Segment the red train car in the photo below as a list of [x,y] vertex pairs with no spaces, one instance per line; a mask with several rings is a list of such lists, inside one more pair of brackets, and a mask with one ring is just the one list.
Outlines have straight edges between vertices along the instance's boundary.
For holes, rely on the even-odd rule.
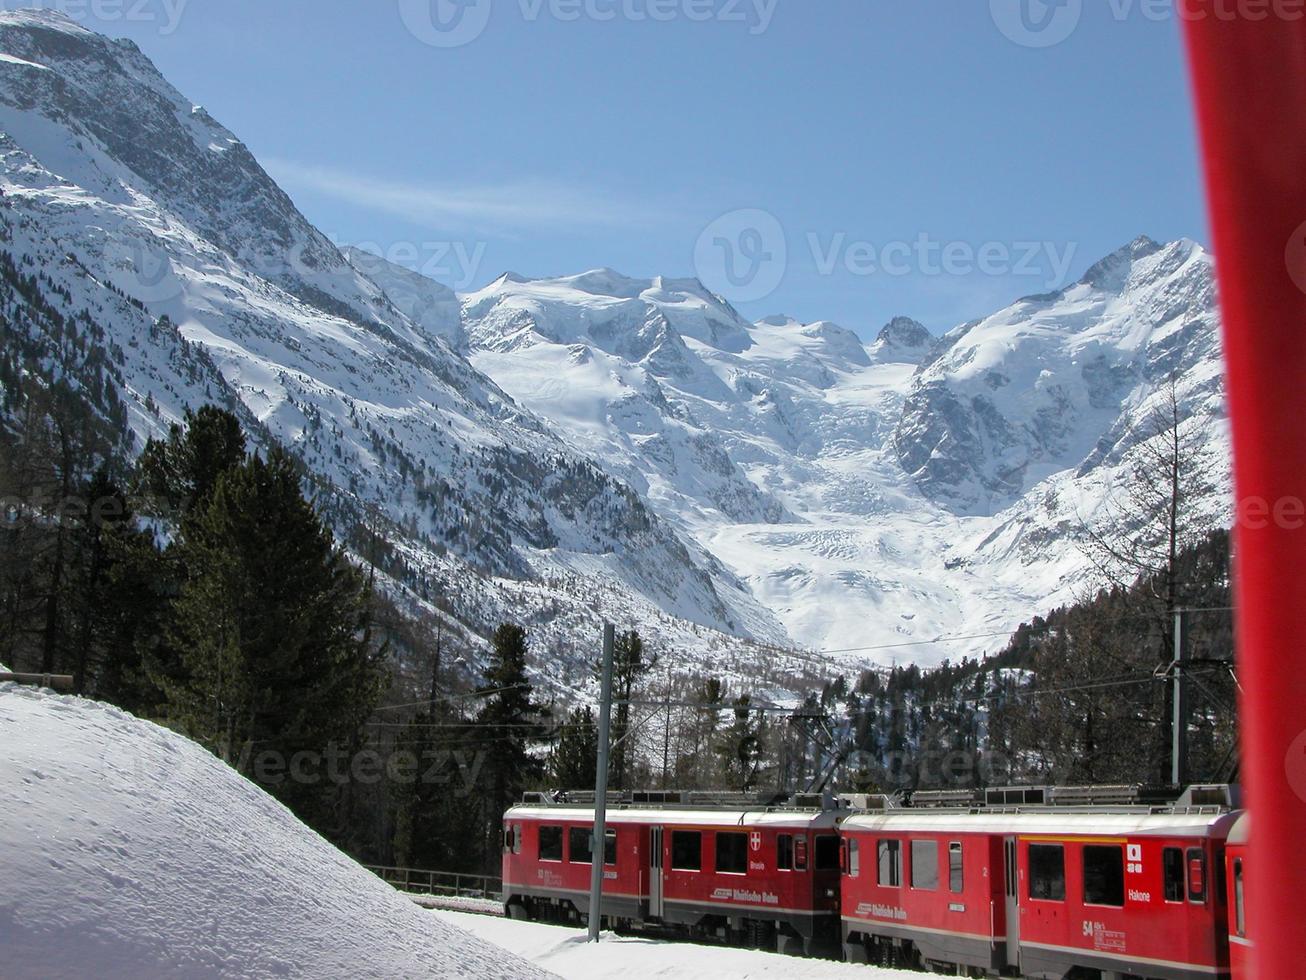
[[1229,832],[1226,853],[1226,902],[1229,916],[1228,935],[1230,946],[1230,963],[1233,980],[1251,980],[1253,975],[1251,962],[1252,944],[1247,917],[1246,890],[1246,870],[1248,866],[1250,846],[1250,814],[1242,813]]
[[[840,884],[838,824],[847,811],[793,806],[724,807],[621,802],[610,804],[604,862],[604,919],[618,928],[670,930],[788,952],[838,950]],[[503,876],[505,908],[510,915],[526,918],[580,920],[589,917],[593,807],[542,800],[509,809],[504,818]]]
[[1230,976],[1229,949],[1223,876],[1225,840],[1236,818],[1225,806],[1050,808],[1008,810],[889,810],[852,816],[842,824],[848,855],[841,902],[846,957],[915,966],[955,968],[1060,980],[1075,971],[1174,980]]

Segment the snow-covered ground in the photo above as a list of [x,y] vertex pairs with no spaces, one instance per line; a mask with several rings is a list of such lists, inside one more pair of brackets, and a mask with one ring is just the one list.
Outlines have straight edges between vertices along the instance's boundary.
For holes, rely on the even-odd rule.
[[763,952],[604,934],[601,944],[588,944],[586,933],[555,926],[446,911],[436,911],[429,914],[445,923],[467,930],[569,980],[604,980],[616,976],[694,980],[704,977],[720,980],[771,978],[790,980],[919,980],[919,973],[874,968],[816,959],[802,959]]
[[0,977],[10,980],[69,978],[223,977],[388,978],[434,977],[537,978],[546,971],[432,916],[349,859],[297,820],[288,810],[190,740],[101,703],[4,684],[0,686]]

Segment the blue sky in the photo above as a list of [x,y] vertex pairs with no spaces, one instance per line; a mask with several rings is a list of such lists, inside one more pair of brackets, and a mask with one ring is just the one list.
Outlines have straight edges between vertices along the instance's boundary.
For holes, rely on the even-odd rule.
[[1139,234],[1207,240],[1178,22],[1142,0],[1060,0],[1060,8],[1035,0],[366,0],[125,0],[122,8],[90,1],[68,10],[93,28],[133,38],[177,86],[242,138],[314,222],[337,241],[364,244],[465,290],[509,270],[528,276],[561,275],[605,265],[634,276],[701,276],[751,317],[784,311],[805,321],[828,318],[869,334],[896,313],[915,316],[936,332],[1081,274],[1088,264]]

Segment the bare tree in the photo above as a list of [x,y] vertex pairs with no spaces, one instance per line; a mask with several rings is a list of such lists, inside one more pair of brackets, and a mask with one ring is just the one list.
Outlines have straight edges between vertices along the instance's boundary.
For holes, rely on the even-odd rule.
[[[1097,606],[1134,623],[1139,636],[1136,644],[1100,643],[1098,650],[1086,651],[1081,643],[1077,654],[1121,675],[1151,668],[1159,678],[1155,684],[1142,684],[1119,693],[1153,718],[1151,759],[1153,779],[1168,781],[1172,734],[1173,690],[1164,680],[1174,656],[1174,625],[1177,612],[1189,601],[1180,560],[1187,549],[1197,546],[1211,530],[1196,514],[1194,504],[1212,489],[1199,465],[1200,419],[1185,414],[1173,374],[1158,392],[1157,402],[1139,429],[1138,438],[1128,453],[1129,464],[1124,478],[1091,521],[1081,519],[1083,550],[1096,574],[1080,596],[1086,603],[1101,589],[1116,590],[1121,602]],[[1115,635],[1107,628],[1098,635]]]

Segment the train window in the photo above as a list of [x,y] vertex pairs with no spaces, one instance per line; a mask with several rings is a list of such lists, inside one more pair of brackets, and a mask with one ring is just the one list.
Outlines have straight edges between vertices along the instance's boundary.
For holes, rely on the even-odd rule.
[[592,860],[591,845],[592,830],[589,828],[573,827],[569,829],[568,853],[569,861],[573,863],[589,864]]
[[964,876],[963,847],[960,842],[951,842],[949,846],[949,869],[950,891],[960,895],[964,890]]
[[939,853],[938,842],[931,840],[912,840],[911,845],[911,859],[910,876],[912,888],[922,890],[937,890],[939,882]]
[[1125,891],[1124,876],[1124,852],[1121,846],[1084,846],[1083,854],[1084,874],[1084,904],[1122,908],[1124,904]]
[[777,870],[793,871],[794,863],[794,843],[793,836],[789,834],[779,834],[777,838]]
[[1187,853],[1188,879],[1188,897],[1190,902],[1197,904],[1205,904],[1207,897],[1207,879],[1205,853],[1199,848],[1190,848]]
[[855,878],[859,876],[860,867],[859,842],[857,838],[850,838],[848,842],[848,873],[850,877]]
[[808,866],[807,849],[807,841],[806,837],[800,835],[795,838],[794,865],[796,871],[806,871]]
[[701,850],[702,846],[701,833],[697,831],[672,831],[672,870],[701,871]]
[[[593,832],[592,828],[580,827],[574,827],[569,830],[569,859],[571,863],[592,864],[592,840]],[[616,865],[616,831],[608,828],[605,832],[605,848],[604,861],[605,865]]]
[[1166,902],[1183,902],[1185,897],[1185,873],[1183,852],[1180,848],[1168,847],[1163,850],[1162,860],[1164,889],[1164,897]]
[[730,832],[718,832],[715,836],[715,868],[718,873],[745,874],[747,870],[748,836],[744,833]]
[[1235,902],[1235,929],[1238,937],[1246,938],[1245,902],[1243,864],[1242,859],[1236,859],[1233,863],[1234,896]]
[[880,886],[889,887],[901,887],[902,871],[901,842],[897,840],[879,840],[877,848],[877,881]]
[[503,829],[503,835],[502,848],[504,853],[509,853],[513,852],[513,845],[515,836],[514,829],[511,825],[505,825]]
[[1053,901],[1065,901],[1065,860],[1064,847],[1060,845],[1031,844],[1029,848],[1029,897],[1033,899]]
[[541,826],[539,830],[539,861],[554,861],[561,862],[563,858],[563,827]]
[[818,835],[815,840],[814,866],[817,871],[839,870],[839,838],[834,835]]

